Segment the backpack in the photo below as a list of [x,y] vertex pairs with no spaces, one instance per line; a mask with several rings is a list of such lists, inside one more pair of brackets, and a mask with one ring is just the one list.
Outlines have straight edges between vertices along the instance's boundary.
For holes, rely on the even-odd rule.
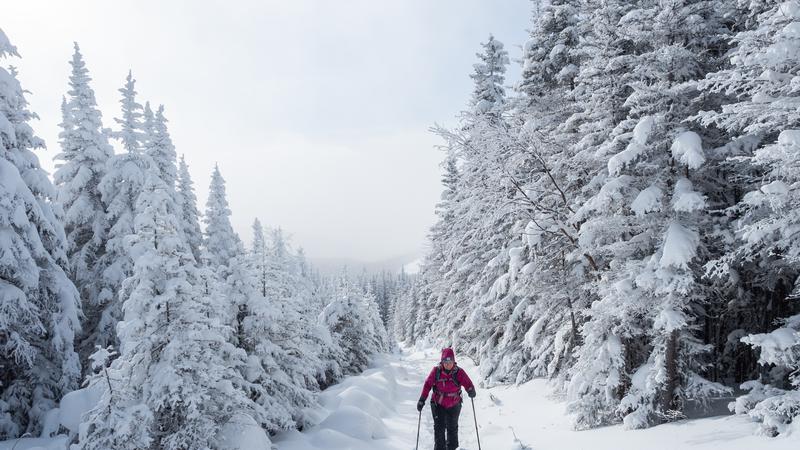
[[[441,380],[441,374],[442,370],[441,366],[436,365],[435,382],[433,388],[434,391],[436,391],[436,388]],[[460,370],[458,366],[455,366],[450,378],[452,382],[456,384],[460,389],[461,385],[457,377],[458,371]]]
[[458,392],[454,393],[440,393],[437,388],[438,384],[442,379],[441,374],[442,370],[441,366],[437,366],[435,370],[435,381],[433,387],[433,392],[432,401],[441,404],[441,403],[445,397],[458,397],[461,401],[461,385],[457,378],[457,376],[459,369],[456,365],[451,375],[450,380],[459,388]]

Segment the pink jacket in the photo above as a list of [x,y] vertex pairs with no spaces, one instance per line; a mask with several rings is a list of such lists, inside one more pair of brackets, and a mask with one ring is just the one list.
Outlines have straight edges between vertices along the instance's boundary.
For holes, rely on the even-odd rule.
[[[445,408],[453,407],[461,402],[461,385],[467,390],[474,389],[474,385],[464,370],[455,366],[453,370],[449,372],[445,371],[443,367],[437,365],[431,371],[424,384],[421,396],[422,399],[427,399],[429,393],[433,388],[432,401]],[[436,381],[436,375],[437,369],[441,370],[438,384]],[[452,376],[455,371],[455,377],[460,386],[454,382]]]

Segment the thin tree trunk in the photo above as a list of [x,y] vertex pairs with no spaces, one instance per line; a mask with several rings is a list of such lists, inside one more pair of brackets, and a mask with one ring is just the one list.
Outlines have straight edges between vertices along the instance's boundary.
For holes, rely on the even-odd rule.
[[675,401],[674,403],[675,392],[679,384],[678,373],[678,330],[672,330],[667,339],[665,353],[665,366],[667,378],[662,395],[661,407],[662,413],[675,409]]

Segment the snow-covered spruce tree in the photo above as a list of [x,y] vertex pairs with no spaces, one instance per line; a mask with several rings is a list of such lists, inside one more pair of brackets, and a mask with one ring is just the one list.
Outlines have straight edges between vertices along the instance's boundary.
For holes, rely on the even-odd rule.
[[[325,359],[330,352],[329,345],[330,338],[327,331],[316,319],[323,308],[314,299],[314,289],[312,281],[302,275],[301,261],[281,229],[271,229],[267,255],[265,296],[280,312],[273,335],[274,339],[283,350],[284,355],[280,364],[296,385],[312,390],[318,389],[320,384],[330,383],[331,374],[331,362]],[[299,398],[294,404],[297,411],[304,406],[303,401],[308,402],[310,398]]]
[[217,448],[219,430],[238,415],[246,414],[252,418],[267,414],[245,396],[249,384],[239,375],[246,364],[245,353],[228,342],[226,324],[220,323],[217,314],[219,300],[205,296],[197,289],[198,281],[193,258],[183,239],[177,214],[170,211],[171,193],[154,166],[148,171],[144,188],[137,201],[134,233],[131,240],[131,254],[134,260],[133,274],[124,281],[122,292],[124,320],[119,327],[120,355],[108,369],[108,377],[98,376],[93,379],[104,389],[101,399],[81,429],[80,444],[83,449],[130,449],[155,448],[164,449]]
[[225,182],[216,164],[212,175],[209,190],[209,194],[206,204],[206,209],[203,219],[206,225],[204,232],[204,246],[208,253],[209,265],[214,268],[219,268],[218,275],[223,280],[229,275],[225,268],[235,255],[239,245],[239,238],[233,230],[230,220],[231,212],[226,195]]
[[[144,152],[148,155],[159,171],[160,177],[164,182],[172,197],[172,203],[176,208],[181,204],[181,200],[178,195],[177,186],[177,155],[167,127],[167,120],[164,114],[164,106],[160,104],[152,118],[152,125],[148,127],[148,135],[144,147]],[[149,109],[149,104],[145,109]]]
[[529,38],[523,47],[522,68],[521,80],[517,86],[517,90],[525,94],[525,101],[534,101],[539,97],[547,94],[549,89],[555,86],[574,88],[574,81],[579,65],[578,56],[574,50],[579,43],[578,22],[579,0],[554,0],[546,2],[538,2],[533,15],[534,21]]
[[317,381],[320,389],[324,389],[336,383],[345,373],[345,364],[341,348],[337,347],[337,343],[328,324],[320,320],[321,314],[325,308],[335,297],[335,280],[330,277],[324,277],[317,273],[312,276],[307,276],[304,280],[310,294],[310,301],[312,312],[317,314],[311,316],[317,325],[316,331],[320,348],[319,358],[323,366],[320,368]]
[[184,236],[196,261],[199,263],[201,259],[202,232],[199,223],[199,214],[197,206],[197,199],[194,191],[193,182],[183,155],[182,155],[179,162],[177,185],[178,200],[181,213],[180,217]]
[[[16,438],[24,433],[38,434],[44,413],[56,406],[61,396],[77,387],[80,375],[79,359],[73,347],[74,335],[79,331],[80,297],[75,287],[65,273],[68,265],[66,236],[58,217],[59,210],[54,204],[56,192],[46,173],[40,166],[34,150],[44,147],[43,141],[35,136],[29,122],[37,116],[30,111],[15,71],[0,68],[0,227],[3,231],[0,242],[0,378],[0,439]],[[0,29],[0,59],[19,55]]]
[[[619,186],[605,173],[602,155],[609,153],[600,149],[606,139],[621,132],[614,130],[615,125],[628,111],[622,107],[622,97],[628,88],[622,79],[631,68],[628,58],[633,49],[623,41],[619,21],[636,4],[612,1],[592,4],[583,1],[582,8],[585,15],[578,27],[583,31],[576,53],[581,57],[580,70],[576,78],[575,94],[579,109],[569,120],[579,137],[572,151],[573,166],[591,176],[575,199],[576,212],[571,219],[575,225],[581,253],[592,256],[594,265],[590,278],[599,276],[595,272],[614,258],[612,246],[621,239],[616,230],[621,214],[630,209],[619,193]],[[617,292],[596,283],[587,283],[589,293],[600,298],[588,312],[590,320],[582,326],[583,345],[576,352],[577,361],[570,369],[571,379],[568,391],[570,400],[569,409],[575,416],[575,427],[584,428],[614,421],[624,379],[625,362],[624,349],[617,330],[620,317],[632,322],[637,317],[616,312],[617,303],[628,301],[627,291],[612,298],[620,300],[598,311],[605,297],[611,298]],[[604,213],[596,222],[583,215],[596,211]],[[593,229],[605,231],[611,236],[594,234]],[[635,326],[642,333],[642,324]],[[538,326],[531,329],[539,333]],[[650,122],[642,124],[642,129]]]
[[[620,242],[631,246],[637,243],[618,231],[620,227],[632,222],[624,217],[632,212],[630,205],[636,192],[626,187],[627,176],[620,178],[618,173],[608,174],[608,161],[617,144],[614,139],[625,132],[631,148],[641,151],[652,127],[652,118],[642,121],[636,131],[621,129],[616,125],[628,114],[623,102],[626,94],[630,94],[629,75],[632,69],[631,54],[634,50],[632,43],[623,39],[623,30],[619,23],[638,3],[610,1],[589,5],[584,3],[583,8],[587,15],[579,27],[585,31],[577,51],[582,57],[580,71],[576,78],[576,95],[580,110],[570,118],[579,136],[573,151],[574,166],[592,175],[576,200],[576,211],[571,220],[576,225],[580,251],[592,256],[595,262],[591,276],[595,281],[583,285],[597,299],[587,313],[589,321],[582,326],[583,345],[577,350],[568,390],[570,401],[568,408],[574,415],[574,423],[577,428],[586,428],[617,421],[616,408],[624,392],[628,368],[625,351],[639,341],[630,337],[644,335],[646,325],[638,321],[639,315],[620,311],[625,306],[635,306],[630,290],[612,278],[618,269],[611,262],[629,252],[616,252]],[[602,267],[608,267],[607,274],[596,273]]]
[[568,223],[576,193],[585,182],[585,172],[569,165],[576,132],[567,119],[578,111],[575,96],[575,77],[580,66],[580,55],[576,50],[578,43],[577,28],[579,24],[577,1],[559,1],[537,5],[530,37],[523,50],[522,79],[516,87],[517,96],[508,100],[513,106],[507,119],[508,125],[493,183],[505,187],[509,191],[497,209],[513,220],[512,234],[506,241],[499,272],[489,293],[502,300],[502,315],[497,318],[497,342],[485,351],[492,356],[481,364],[487,366],[486,375],[499,382],[523,382],[534,376],[554,377],[564,373],[573,348],[579,341],[580,310],[587,301],[579,287],[585,276],[586,266],[591,266],[591,257],[577,252],[576,229]]
[[273,341],[272,336],[264,332],[274,326],[277,318],[277,311],[265,302],[263,296],[259,295],[257,287],[257,277],[252,265],[243,248],[239,248],[235,256],[230,259],[227,265],[228,277],[220,286],[225,295],[220,297],[225,303],[236,307],[236,316],[227,338],[247,354],[247,367],[242,373],[250,384],[247,395],[266,412],[254,419],[265,429],[274,432],[292,428],[295,424],[292,415],[292,400],[281,394],[288,389],[304,391],[305,386],[295,386],[283,369],[276,361],[277,355],[283,352]]
[[253,287],[254,275],[250,266],[247,262],[245,256],[245,251],[241,242],[237,241],[237,247],[233,257],[228,262],[226,267],[229,274],[227,278],[222,281],[221,285],[225,293],[226,302],[230,307],[234,309],[234,318],[231,324],[233,333],[232,336],[234,344],[241,348],[244,348],[243,342],[245,338],[244,333],[244,320],[249,314],[249,304],[253,295]]
[[753,135],[764,138],[776,137],[778,130],[795,128],[800,122],[800,114],[797,107],[800,97],[797,91],[797,81],[794,77],[798,65],[797,36],[794,31],[800,18],[800,7],[797,0],[750,2],[747,16],[753,16],[752,22],[733,37],[734,48],[729,56],[730,66],[709,75],[700,87],[709,92],[729,96],[732,101],[724,105],[718,110],[705,112],[699,115],[704,125],[715,125],[728,131],[736,131],[742,135]]
[[[187,231],[187,227],[182,215],[184,206],[196,209],[196,205],[184,205],[184,199],[177,188],[178,174],[177,155],[167,127],[167,120],[164,114],[164,106],[160,104],[157,110],[153,114],[148,101],[145,106],[143,115],[144,121],[143,126],[145,135],[143,145],[143,152],[148,158],[149,163],[155,167],[161,180],[163,181],[170,196],[168,207],[171,212],[177,213],[181,221],[181,232]],[[191,192],[188,201],[192,201],[193,192]],[[189,236],[184,235],[184,239],[189,242]],[[189,184],[189,190],[191,190],[191,180],[188,180]],[[192,218],[186,217],[187,222]],[[191,255],[196,256],[193,250]]]
[[[776,278],[795,276],[794,289],[783,301],[797,301],[797,279],[800,262],[800,242],[795,231],[800,225],[800,220],[797,190],[800,189],[800,130],[783,130],[779,136],[778,142],[758,149],[753,156],[753,163],[769,168],[766,179],[771,181],[748,193],[744,198],[741,207],[744,213],[739,221],[742,244],[736,256],[759,261],[767,261]],[[754,334],[742,338],[743,342],[760,350],[759,363],[772,368],[761,381],[748,381],[742,386],[752,392],[737,399],[735,408],[736,413],[746,413],[762,423],[762,433],[772,436],[787,431],[787,427],[800,416],[800,332],[800,313],[795,307],[794,314],[776,321],[777,328],[765,333]]]
[[98,306],[101,310],[95,333],[96,338],[94,344],[103,348],[117,345],[115,326],[122,316],[119,294],[123,281],[132,274],[133,264],[128,243],[128,236],[134,233],[134,223],[136,203],[143,186],[148,166],[148,156],[142,153],[142,144],[145,137],[142,122],[142,107],[136,100],[135,81],[129,71],[125,86],[119,90],[121,94],[122,116],[114,120],[122,127],[114,136],[123,143],[124,153],[114,155],[109,159],[107,169],[98,187],[106,208],[106,219],[108,223],[108,232],[105,251],[98,261],[100,292],[97,299]]
[[509,380],[520,382],[535,376],[559,377],[562,384],[573,362],[573,348],[581,343],[583,337],[577,331],[584,320],[582,312],[596,297],[596,289],[583,289],[599,268],[597,254],[581,247],[579,238],[583,223],[571,220],[575,213],[593,192],[592,180],[604,166],[598,147],[612,131],[615,118],[624,117],[621,96],[627,87],[621,80],[630,66],[608,63],[626,53],[617,24],[629,7],[623,2],[582,2],[558,2],[544,7],[541,16],[537,15],[523,58],[523,79],[518,87],[521,95],[512,124],[517,130],[516,145],[520,148],[513,157],[518,169],[510,174],[517,191],[517,207],[526,213],[520,241],[509,248],[509,262],[506,278],[500,286],[519,298],[507,323],[500,352],[509,355],[503,365],[517,370],[515,379],[508,374]]
[[99,187],[100,181],[106,172],[108,160],[113,156],[113,150],[104,132],[94,92],[89,85],[91,77],[76,42],[71,63],[72,70],[69,83],[70,87],[63,105],[60,141],[61,152],[54,158],[59,161],[53,176],[59,204],[64,210],[64,227],[67,239],[67,254],[70,264],[70,277],[80,292],[84,317],[79,351],[83,368],[87,367],[88,356],[94,351],[96,328],[102,308],[100,293],[98,261],[105,251],[106,237],[108,225]]
[[474,88],[471,101],[471,105],[475,114],[497,117],[502,113],[505,102],[505,90],[504,85],[506,68],[509,62],[508,54],[504,47],[503,43],[497,40],[490,34],[487,41],[481,44],[484,51],[476,54],[480,61],[473,65],[474,71],[470,76],[474,84]]
[[374,293],[368,291],[364,293],[362,300],[366,318],[366,327],[365,331],[369,339],[368,343],[369,347],[373,349],[373,354],[386,353],[390,348],[390,344],[386,326],[381,316],[379,305]]
[[374,341],[371,346],[386,351],[389,347],[388,342],[388,334],[386,331],[386,326],[381,316],[379,298],[372,282],[371,277],[365,269],[358,280],[358,288],[360,292],[365,300],[365,305],[364,309],[366,318],[367,331]]
[[702,107],[694,82],[719,62],[719,10],[707,1],[675,1],[666,5],[653,2],[626,2],[627,13],[620,18],[617,34],[630,52],[613,59],[610,66],[625,65],[629,68],[625,77],[627,115],[600,148],[607,165],[591,183],[596,192],[575,214],[574,223],[580,224],[580,242],[585,252],[599,256],[604,270],[590,288],[603,296],[588,311],[589,321],[584,327],[585,342],[579,353],[570,384],[571,409],[575,414],[575,425],[580,428],[599,425],[623,416],[626,425],[637,429],[680,416],[688,400],[702,401],[727,389],[706,379],[710,348],[700,333],[708,287],[701,282],[703,261],[710,257],[709,238],[699,233],[714,227],[714,218],[706,212],[708,195],[720,190],[711,177],[698,176],[707,165],[700,135],[685,129],[681,122]]
[[[723,148],[729,158],[730,171],[735,173],[740,183],[733,192],[738,203],[727,210],[727,216],[735,222],[736,240],[726,247],[726,254],[709,264],[709,272],[726,283],[726,292],[732,299],[724,311],[731,319],[726,331],[728,363],[735,372],[735,380],[761,378],[742,385],[751,392],[737,400],[735,412],[748,414],[763,423],[762,431],[769,435],[783,433],[800,411],[796,376],[798,339],[796,315],[800,312],[794,294],[800,268],[797,257],[797,244],[792,237],[798,220],[794,215],[797,181],[797,131],[800,127],[798,76],[800,68],[800,40],[796,31],[800,25],[800,1],[752,1],[745,5],[730,57],[730,66],[708,76],[701,86],[709,95],[722,96],[727,100],[720,107],[710,108],[697,115],[699,122],[711,129],[721,129],[729,133],[730,142]],[[751,352],[741,346],[740,341],[753,347],[757,352]],[[762,368],[755,367],[756,357]]]
[[[297,340],[307,339],[307,328],[295,314],[293,306],[282,305],[281,301],[289,298],[296,288],[283,269],[258,273],[254,269],[252,259],[247,257],[240,240],[232,229],[224,181],[216,166],[212,178],[205,217],[204,259],[208,267],[204,282],[209,285],[209,290],[224,300],[217,313],[231,328],[230,342],[248,352],[250,362],[245,376],[257,386],[249,394],[270,414],[255,419],[267,429],[273,431],[289,428],[301,419],[300,409],[310,405],[313,398],[308,387],[315,385],[313,374],[317,367],[309,346],[294,347]],[[310,380],[293,376],[298,372],[311,372]],[[264,279],[266,283],[259,286],[259,279]],[[272,292],[273,287],[280,292]]]
[[457,176],[453,181],[457,182],[453,197],[446,200],[452,212],[443,211],[443,218],[449,213],[454,220],[446,217],[431,237],[433,249],[443,254],[431,253],[423,267],[422,279],[431,280],[426,284],[430,294],[423,301],[427,305],[419,309],[418,330],[441,344],[453,344],[472,356],[478,357],[479,349],[492,339],[496,330],[484,322],[489,318],[483,315],[488,305],[482,299],[496,277],[501,264],[492,264],[487,271],[481,270],[503,253],[502,246],[507,237],[508,227],[514,221],[503,215],[492,212],[495,206],[507,200],[508,191],[505,186],[495,182],[499,171],[498,162],[503,149],[505,126],[502,116],[506,104],[503,83],[508,57],[501,43],[490,36],[489,40],[482,45],[483,50],[471,76],[475,84],[468,110],[463,113],[461,127],[453,130],[437,129],[438,133],[445,139],[451,167],[447,177]]
[[371,356],[387,350],[386,334],[373,297],[366,295],[345,276],[341,276],[337,283],[333,298],[320,314],[319,320],[328,327],[331,333],[334,345],[337,350],[343,373],[357,373],[363,371],[368,365]]
[[242,343],[262,371],[256,380],[268,394],[265,400],[277,402],[286,416],[285,422],[293,425],[304,426],[303,409],[312,405],[315,400],[313,392],[318,389],[318,380],[324,372],[318,333],[319,326],[314,320],[319,311],[311,312],[311,304],[292,255],[288,252],[279,229],[274,231],[272,241],[268,247],[260,222],[256,220],[253,226],[254,234],[253,247],[247,262],[251,275],[248,282],[248,297],[247,310],[242,322]]
[[[219,317],[236,333],[240,329],[243,311],[246,307],[245,299],[237,297],[238,303],[234,303],[234,298],[228,297],[225,291],[225,285],[232,272],[234,258],[243,257],[243,246],[238,236],[234,231],[230,221],[231,211],[228,204],[224,178],[215,164],[209,188],[209,194],[206,204],[206,209],[203,219],[206,225],[204,232],[202,261],[208,270],[203,275],[204,284],[209,284],[209,291],[225,297],[227,301],[220,303],[221,308],[218,312]],[[230,337],[235,344],[239,345],[235,334]]]
[[[473,151],[473,158],[465,158],[460,171],[463,187],[459,185],[459,191],[476,193],[482,204],[479,209],[465,207],[459,215],[469,218],[482,217],[478,225],[481,229],[480,250],[474,252],[487,259],[478,262],[481,272],[469,285],[468,296],[480,299],[463,327],[472,335],[452,339],[457,346],[462,339],[475,343],[477,356],[481,363],[481,375],[491,383],[527,380],[535,374],[554,374],[561,370],[563,356],[570,355],[577,333],[572,294],[577,290],[555,285],[565,279],[579,281],[581,276],[565,275],[564,252],[575,248],[574,230],[565,222],[571,212],[568,188],[572,187],[558,178],[567,157],[568,142],[558,127],[571,112],[571,83],[550,79],[547,86],[535,87],[534,83],[546,83],[529,72],[523,82],[522,98],[510,100],[511,112],[504,120],[495,122],[477,121],[478,126],[467,127],[470,137],[464,140]],[[531,34],[541,36],[559,33],[543,17]],[[554,325],[544,333],[537,332],[534,327],[542,328],[542,316]],[[564,18],[562,26],[570,27],[575,18]],[[539,277],[530,276],[532,267],[540,269]],[[460,203],[475,204],[475,200],[463,198]],[[566,7],[559,14],[569,13]]]
[[[556,280],[580,280],[563,271],[564,251],[575,248],[575,231],[566,224],[572,202],[567,188],[575,188],[557,178],[568,157],[569,140],[562,138],[567,132],[558,128],[573,111],[572,79],[579,63],[571,48],[576,45],[577,12],[570,2],[556,2],[536,16],[531,40],[523,55],[523,80],[517,88],[522,97],[501,101],[511,109],[501,117],[495,113],[483,114],[478,106],[481,92],[504,92],[481,87],[493,77],[480,76],[489,63],[476,65],[476,87],[471,110],[466,113],[462,129],[444,133],[449,147],[448,164],[458,179],[457,193],[450,201],[450,225],[441,220],[434,228],[432,236],[433,249],[420,276],[420,289],[426,300],[419,308],[421,316],[413,325],[423,327],[427,335],[454,344],[481,362],[481,375],[491,382],[523,381],[536,374],[556,373],[563,364],[560,356],[568,355],[577,332],[568,294],[576,291],[555,285]],[[549,266],[548,276],[532,276],[532,267],[543,269]],[[542,331],[542,317],[553,325]],[[482,60],[495,53],[488,47]],[[471,311],[468,317],[459,319],[464,310]],[[541,235],[541,239],[527,240],[534,234]],[[535,241],[541,244],[538,249],[529,244]]]

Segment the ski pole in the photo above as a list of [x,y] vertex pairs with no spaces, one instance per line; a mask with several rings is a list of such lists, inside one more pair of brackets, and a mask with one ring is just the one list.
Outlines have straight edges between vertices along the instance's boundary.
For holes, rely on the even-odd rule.
[[419,448],[418,446],[419,442],[419,438],[421,419],[421,411],[419,411],[418,425],[416,443],[416,450],[420,449]]
[[481,450],[480,440],[476,415],[474,404],[474,399],[470,397],[472,404],[473,414],[475,425],[477,440],[478,446],[478,450]]

